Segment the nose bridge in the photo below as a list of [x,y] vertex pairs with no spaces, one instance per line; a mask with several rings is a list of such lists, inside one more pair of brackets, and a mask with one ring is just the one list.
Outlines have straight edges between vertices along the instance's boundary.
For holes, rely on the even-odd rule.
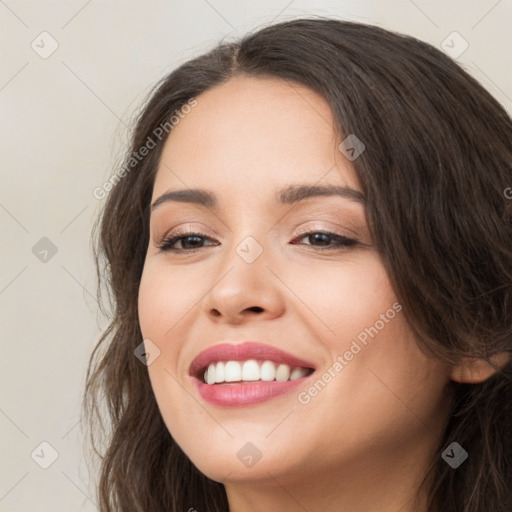
[[247,230],[237,230],[237,233],[233,232],[232,237],[233,242],[219,260],[218,277],[205,298],[204,305],[208,314],[212,314],[217,317],[221,316],[228,320],[239,321],[250,313],[257,312],[268,317],[273,317],[281,314],[284,306],[278,282],[268,267],[270,260],[270,249],[263,239],[264,231],[258,231],[257,235],[248,234]]
[[262,208],[251,209],[251,207],[262,200],[255,197],[250,201],[247,199],[244,203],[245,207],[238,210],[238,214],[232,228],[232,250],[230,253],[234,263],[244,263],[243,268],[250,270],[261,272],[265,276],[270,273],[266,266],[268,264],[272,264],[274,257],[273,250],[278,249],[277,245],[274,247],[272,241],[277,242],[271,231],[273,219],[265,214]]
[[[255,236],[246,234],[247,232],[240,237],[238,242],[234,236],[233,241],[223,258],[222,266],[224,277],[223,282],[227,289],[231,289],[231,293],[236,293],[247,298],[252,297],[256,300],[256,292],[264,285],[268,285],[268,278],[270,273],[267,267],[269,254],[268,253],[269,249],[263,241],[260,235],[258,241]],[[222,292],[222,283],[219,282],[218,292]]]
[[[236,210],[238,214],[232,224],[232,229],[229,237],[230,241],[225,255],[227,264],[230,266],[240,267],[240,271],[245,270],[254,272],[256,269],[264,274],[269,272],[264,265],[269,262],[270,252],[267,234],[270,226],[264,217],[260,216],[256,212],[244,207],[244,208]],[[246,206],[250,203],[247,199],[240,202]]]

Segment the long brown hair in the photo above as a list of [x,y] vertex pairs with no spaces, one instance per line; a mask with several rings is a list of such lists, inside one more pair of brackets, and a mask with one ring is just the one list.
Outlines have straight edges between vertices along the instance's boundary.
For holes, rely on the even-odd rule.
[[[101,337],[90,359],[83,404],[95,450],[102,460],[98,494],[101,511],[177,512],[192,509],[212,512],[229,510],[224,486],[201,474],[171,437],[161,417],[150,384],[146,367],[133,355],[142,340],[137,308],[138,289],[149,239],[149,208],[156,169],[168,132],[156,131],[193,98],[235,76],[272,77],[307,86],[322,95],[331,107],[339,134],[355,134],[367,148],[353,163],[368,201],[366,215],[388,275],[421,347],[453,365],[464,356],[483,358],[512,350],[512,122],[506,111],[479,83],[440,50],[413,38],[364,24],[318,17],[273,24],[233,42],[221,42],[212,50],[180,66],[156,85],[138,118],[125,160],[92,233],[99,288],[106,286],[112,311],[108,328]],[[511,512],[512,500],[512,367],[510,363],[481,384],[450,383],[454,390],[450,418],[428,472],[429,510],[448,512]],[[443,449],[455,440],[470,456],[457,470],[450,467],[441,456]],[[133,160],[133,155],[152,138],[154,146],[144,158]],[[105,448],[97,450],[99,439]]]

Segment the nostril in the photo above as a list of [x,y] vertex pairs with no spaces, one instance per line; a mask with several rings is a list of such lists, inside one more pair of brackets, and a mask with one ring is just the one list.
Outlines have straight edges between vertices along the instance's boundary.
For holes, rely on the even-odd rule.
[[263,311],[263,308],[255,306],[253,307],[248,308],[249,310],[259,313]]

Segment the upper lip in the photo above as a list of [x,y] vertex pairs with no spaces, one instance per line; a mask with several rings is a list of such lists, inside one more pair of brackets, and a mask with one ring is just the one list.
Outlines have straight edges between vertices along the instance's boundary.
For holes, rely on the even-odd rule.
[[202,371],[208,367],[210,363],[222,361],[243,361],[251,359],[266,360],[289,365],[291,367],[302,367],[315,369],[314,364],[269,345],[256,342],[247,341],[239,343],[221,343],[210,347],[198,354],[191,363],[189,373],[193,376],[200,377]]

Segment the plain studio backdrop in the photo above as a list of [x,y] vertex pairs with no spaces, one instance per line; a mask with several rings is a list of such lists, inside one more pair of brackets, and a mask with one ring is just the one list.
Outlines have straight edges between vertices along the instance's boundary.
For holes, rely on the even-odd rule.
[[0,0],[0,58],[1,160],[0,219],[3,251],[0,272],[0,299],[3,355],[1,363],[0,427],[2,443],[0,485],[0,512],[43,512],[96,511],[93,481],[86,468],[81,430],[80,406],[88,357],[106,323],[98,309],[94,268],[89,240],[92,222],[104,201],[93,194],[115,171],[136,110],[155,82],[182,62],[209,49],[223,37],[234,38],[263,24],[314,14],[374,24],[414,36],[446,51],[476,77],[510,113],[512,106],[512,84],[510,68],[512,0],[445,1],[409,0],[263,0],[102,1],[98,0],[48,1]]

